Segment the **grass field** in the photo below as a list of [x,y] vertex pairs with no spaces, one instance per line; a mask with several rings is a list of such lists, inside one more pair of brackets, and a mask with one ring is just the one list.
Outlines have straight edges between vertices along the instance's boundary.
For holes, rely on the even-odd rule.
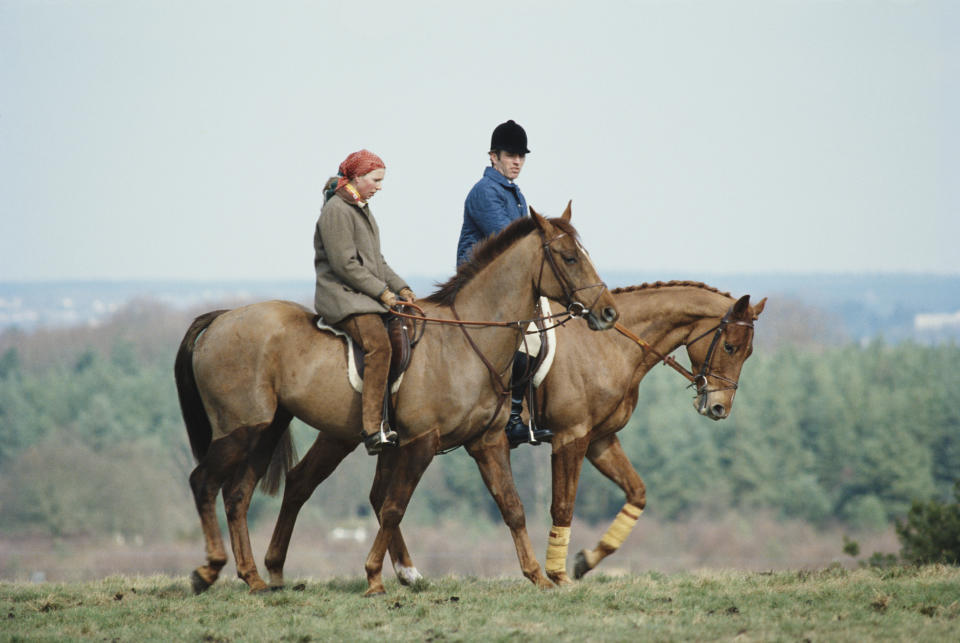
[[867,640],[956,641],[960,630],[960,568],[938,566],[848,570],[836,565],[820,571],[649,573],[619,577],[589,576],[574,586],[540,592],[524,580],[444,577],[408,589],[388,581],[386,597],[362,598],[365,579],[295,580],[283,591],[251,595],[238,580],[221,581],[201,597],[192,595],[186,578],[116,576],[93,582],[63,583],[0,583],[0,641],[36,640],[179,641],[260,641],[388,640],[392,641],[527,640],[599,641],[618,640],[863,641]]

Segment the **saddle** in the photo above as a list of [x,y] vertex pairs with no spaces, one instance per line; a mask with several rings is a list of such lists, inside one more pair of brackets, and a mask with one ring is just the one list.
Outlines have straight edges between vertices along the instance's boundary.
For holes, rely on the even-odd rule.
[[[384,317],[384,323],[387,328],[391,346],[391,358],[388,379],[388,389],[394,394],[399,387],[400,380],[409,364],[415,342],[411,339],[413,330],[412,323],[408,320],[391,314]],[[364,356],[362,351],[352,350],[355,367],[360,378],[362,380],[364,369]]]
[[[409,365],[413,348],[419,338],[413,339],[415,330],[411,321],[392,315],[386,315],[384,321],[390,338],[391,348],[391,360],[388,378],[388,392],[397,393],[403,374]],[[347,345],[348,378],[352,386],[358,393],[362,392],[362,384],[364,368],[364,357],[363,352],[357,349],[352,339],[344,332],[327,324],[320,316],[315,316],[315,325],[319,330],[329,332],[344,339]]]

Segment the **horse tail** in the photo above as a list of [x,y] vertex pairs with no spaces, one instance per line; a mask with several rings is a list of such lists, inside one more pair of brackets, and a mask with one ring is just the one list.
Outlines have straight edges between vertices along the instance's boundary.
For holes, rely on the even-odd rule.
[[279,406],[270,430],[280,432],[280,436],[272,454],[271,460],[259,484],[261,491],[267,495],[274,496],[278,493],[281,483],[285,480],[287,473],[297,461],[297,457],[289,426],[292,416]]
[[175,378],[181,410],[185,423],[192,452],[198,462],[204,457],[212,440],[212,428],[199,393],[192,363],[195,343],[200,334],[219,316],[228,310],[217,310],[203,314],[196,318],[185,333],[176,356],[174,367]]

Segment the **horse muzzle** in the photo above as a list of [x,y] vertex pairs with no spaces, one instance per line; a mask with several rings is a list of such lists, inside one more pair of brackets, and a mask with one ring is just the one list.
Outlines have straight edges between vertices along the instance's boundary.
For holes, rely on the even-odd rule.
[[693,401],[693,405],[699,414],[716,421],[728,417],[730,410],[728,406],[722,403],[718,402],[711,403],[709,398],[711,396],[709,391],[702,391],[697,394]]
[[589,328],[596,331],[612,329],[614,325],[619,317],[618,311],[612,306],[606,306],[601,309],[599,314],[595,314],[592,309],[584,309],[582,304],[573,304],[580,306],[582,312],[578,316],[583,316],[586,318]]

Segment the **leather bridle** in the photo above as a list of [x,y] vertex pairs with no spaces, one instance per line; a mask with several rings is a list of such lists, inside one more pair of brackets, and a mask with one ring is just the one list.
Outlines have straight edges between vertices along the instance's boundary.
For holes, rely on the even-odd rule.
[[[708,393],[738,389],[738,382],[712,372],[712,364],[716,349],[724,332],[729,325],[738,325],[754,329],[753,321],[732,320],[733,305],[717,324],[695,338],[682,344],[689,350],[690,346],[713,332],[711,342],[699,372],[695,374],[680,364],[671,356],[662,355],[650,344],[624,327],[618,322],[615,326],[616,330],[656,356],[662,362],[675,370],[690,381],[690,386],[695,387],[700,401],[697,412],[703,413],[706,409]],[[728,383],[725,387],[712,389],[708,389],[708,377]]]
[[[702,413],[706,410],[708,393],[738,389],[738,382],[729,378],[712,372],[712,362],[721,337],[729,325],[736,325],[748,327],[751,331],[754,327],[752,321],[732,320],[732,306],[716,326],[706,331],[692,340],[686,343],[687,350],[694,343],[713,332],[714,333],[699,372],[693,376],[690,386],[695,386],[700,402],[698,408],[698,412]],[[723,388],[708,389],[708,377],[727,383]]]
[[[574,288],[570,285],[565,276],[559,269],[550,246],[557,240],[567,236],[567,233],[561,232],[549,240],[545,240],[542,246],[543,252],[537,285],[537,291],[542,293],[541,286],[544,264],[548,262],[563,291],[565,301],[563,302],[567,309],[567,313],[572,317],[579,317],[589,314],[607,287],[604,282]],[[585,307],[582,302],[575,299],[576,293],[592,288],[599,288],[598,294],[589,307]],[[577,243],[578,247],[582,254],[586,255],[586,251]]]
[[[588,315],[607,288],[603,282],[575,288],[560,269],[553,256],[551,245],[568,234],[562,231],[547,241],[543,230],[537,229],[543,240],[541,245],[542,253],[537,282],[537,292],[542,293],[541,288],[545,263],[549,265],[563,292],[563,303],[566,307],[566,312],[537,317],[532,319],[502,322],[492,321],[471,321],[461,320],[452,301],[450,306],[454,319],[428,318],[420,307],[410,302],[399,302],[398,307],[408,306],[416,310],[419,314],[412,314],[397,310],[391,310],[393,315],[425,323],[455,324],[460,327],[468,343],[488,370],[493,388],[498,397],[498,404],[485,430],[493,424],[510,392],[510,384],[503,384],[502,375],[482,352],[467,331],[466,326],[501,327],[512,327],[522,334],[531,322],[543,322],[561,317],[566,317],[555,323],[555,326],[565,325],[571,318]],[[592,288],[600,288],[597,296],[588,308],[575,298],[577,293]],[[584,248],[577,244],[579,250],[586,256]]]

